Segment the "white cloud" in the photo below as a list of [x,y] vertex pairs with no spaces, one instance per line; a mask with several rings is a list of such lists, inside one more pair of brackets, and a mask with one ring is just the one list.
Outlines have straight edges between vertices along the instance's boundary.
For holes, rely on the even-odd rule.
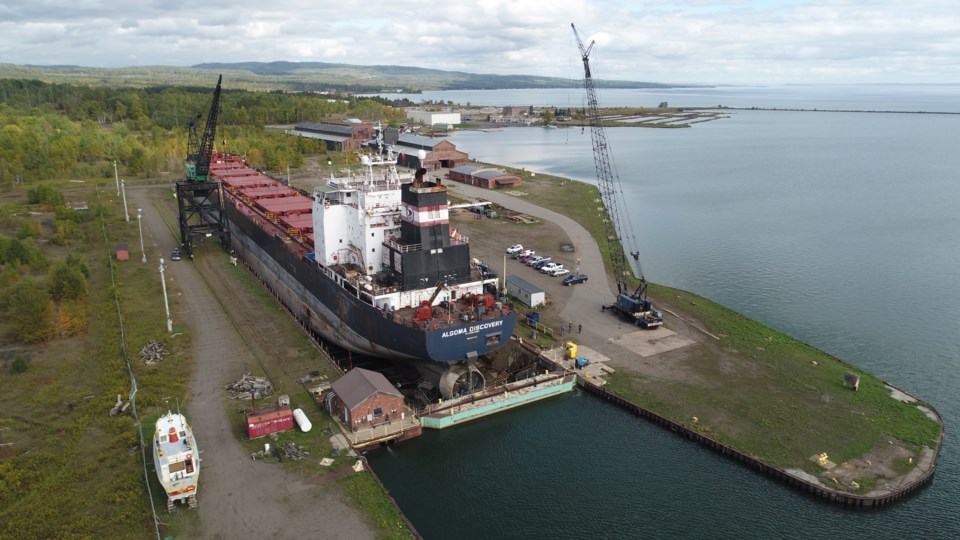
[[76,64],[88,66],[187,65],[210,61],[330,61],[365,65],[392,64],[475,72],[579,77],[577,53],[569,22],[575,22],[586,41],[597,40],[592,61],[598,77],[663,82],[744,83],[887,82],[960,82],[960,36],[960,13],[954,0],[874,1],[812,0],[643,0],[626,4],[609,0],[463,0],[454,3],[400,0],[342,0],[335,5],[307,0],[293,0],[270,6],[249,0],[191,2],[172,0],[146,2],[97,0],[0,0],[0,61],[19,64]]

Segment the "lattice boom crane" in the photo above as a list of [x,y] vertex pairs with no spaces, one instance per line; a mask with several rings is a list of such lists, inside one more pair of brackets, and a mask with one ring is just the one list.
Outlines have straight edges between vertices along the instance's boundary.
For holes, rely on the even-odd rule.
[[[609,250],[618,289],[618,294],[615,304],[603,306],[604,310],[608,308],[644,328],[654,328],[663,324],[663,316],[646,297],[647,282],[641,272],[639,286],[631,292],[627,277],[629,267],[626,260],[622,239],[623,224],[620,217],[622,191],[619,178],[612,166],[606,134],[604,129],[596,90],[590,69],[589,58],[595,42],[585,47],[573,23],[571,25],[584,66],[584,87],[587,95],[588,113],[595,165],[601,199],[608,215],[605,226]],[[639,254],[635,252],[633,256],[638,260]]]
[[198,136],[197,125],[200,115],[189,123],[187,154],[185,162],[185,179],[177,183],[177,192],[181,243],[188,257],[193,257],[194,239],[202,239],[216,235],[224,244],[229,245],[229,232],[225,225],[223,216],[221,183],[209,174],[219,116],[222,78],[221,74],[216,86],[202,136]]

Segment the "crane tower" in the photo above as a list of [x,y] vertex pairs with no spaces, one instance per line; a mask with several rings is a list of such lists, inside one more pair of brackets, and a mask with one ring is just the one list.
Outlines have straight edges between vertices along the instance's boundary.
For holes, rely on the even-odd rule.
[[226,236],[228,233],[223,221],[221,182],[210,178],[209,171],[220,111],[220,103],[222,74],[217,83],[202,135],[198,135],[197,130],[200,114],[188,124],[188,144],[185,168],[185,180],[177,182],[177,192],[181,241],[187,255],[192,257],[193,239],[217,235],[222,242],[228,243]]
[[[654,328],[663,324],[663,316],[646,297],[647,283],[641,271],[639,278],[639,285],[633,291],[626,278],[629,268],[622,243],[624,225],[620,216],[620,209],[623,204],[619,177],[612,166],[607,139],[595,87],[590,68],[589,57],[595,42],[585,47],[573,23],[571,25],[584,67],[584,86],[587,96],[587,116],[589,120],[595,165],[601,200],[609,216],[605,223],[607,242],[618,290],[617,299],[613,304],[603,306],[604,311],[608,308],[617,314],[644,328]],[[638,262],[639,252],[630,253]]]

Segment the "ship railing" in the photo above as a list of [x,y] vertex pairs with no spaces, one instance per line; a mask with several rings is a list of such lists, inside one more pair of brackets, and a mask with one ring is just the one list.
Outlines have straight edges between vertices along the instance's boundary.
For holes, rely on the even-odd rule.
[[[418,420],[411,414],[405,414],[402,416],[398,413],[393,413],[390,419],[374,426],[361,429],[356,431],[344,430],[344,434],[352,445],[362,444],[364,442],[392,436],[399,434],[407,430],[416,428],[419,424]],[[409,413],[413,411],[405,410],[404,413]]]
[[424,331],[441,330],[470,323],[503,317],[511,314],[511,309],[507,306],[498,303],[489,309],[485,309],[482,313],[475,307],[471,307],[459,305],[446,311],[435,306],[438,311],[435,316],[428,319],[419,319],[415,317],[413,308],[404,308],[400,310],[391,312],[392,320],[409,328],[414,328]]
[[383,244],[399,252],[404,253],[409,252],[420,251],[424,248],[422,244],[401,244],[396,241],[392,239],[386,239]]

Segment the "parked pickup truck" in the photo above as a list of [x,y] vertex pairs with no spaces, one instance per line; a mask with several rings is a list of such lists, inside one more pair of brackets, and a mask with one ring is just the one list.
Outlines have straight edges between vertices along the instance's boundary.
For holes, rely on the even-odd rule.
[[539,268],[540,272],[547,274],[551,274],[555,270],[563,269],[563,265],[553,262],[551,262]]
[[526,249],[514,254],[513,253],[513,257],[517,259],[534,255],[535,251],[531,249]]

